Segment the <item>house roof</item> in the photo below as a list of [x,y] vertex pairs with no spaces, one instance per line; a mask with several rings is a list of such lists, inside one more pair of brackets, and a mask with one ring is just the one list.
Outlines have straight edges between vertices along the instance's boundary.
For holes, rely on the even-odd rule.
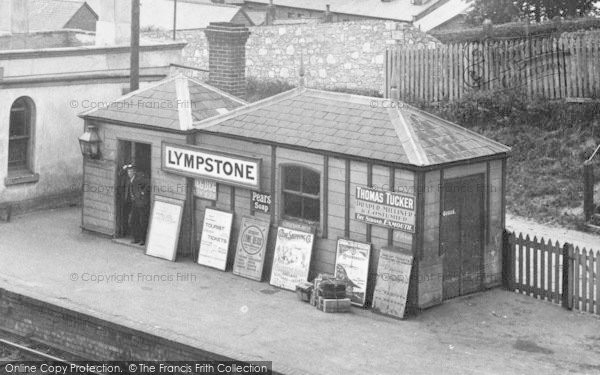
[[451,20],[459,15],[466,13],[473,5],[474,1],[472,0],[447,0],[447,1],[439,3],[439,6],[429,9],[425,12],[417,17],[417,19],[413,22],[414,26],[418,27],[425,32],[429,31]]
[[181,75],[177,75],[126,95],[101,108],[94,109],[80,114],[80,117],[101,119],[143,125],[171,130],[184,131],[189,130],[194,121],[201,121],[230,111],[248,103],[203,83]]
[[[178,0],[177,5],[177,29],[181,30],[186,29],[207,28],[210,22],[231,22],[239,13],[248,20],[248,24],[252,23],[251,19],[245,14],[241,7],[232,5],[200,3]],[[173,18],[174,0],[145,0],[142,4],[140,11],[140,21],[142,29],[151,27],[170,30],[173,30]]]
[[87,7],[97,18],[98,16],[93,10],[85,1],[69,0],[30,0],[29,9],[29,27],[30,31],[36,31],[59,30],[63,28],[82,7]]
[[[412,18],[432,6],[437,1],[432,1],[422,5],[417,5],[411,4],[412,0],[397,0],[386,2],[379,0],[330,0],[326,1],[320,0],[275,0],[274,5],[311,10],[324,11],[326,3],[330,5],[330,11],[334,13],[341,13],[345,14],[407,22],[412,21]],[[270,0],[247,0],[246,3],[256,3],[268,5]]]
[[252,139],[290,145],[396,163],[420,166],[428,166],[508,153],[510,148],[467,129],[402,103],[398,103],[394,108],[387,108],[391,102],[382,99],[302,88],[298,88],[234,110],[228,113],[194,123],[192,128],[215,133],[239,136]]

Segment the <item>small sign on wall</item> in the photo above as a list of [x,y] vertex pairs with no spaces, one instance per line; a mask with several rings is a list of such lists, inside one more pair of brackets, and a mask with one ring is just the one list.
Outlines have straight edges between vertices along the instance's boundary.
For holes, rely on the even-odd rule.
[[211,208],[206,208],[197,263],[225,271],[226,268],[232,223],[233,218],[233,214],[228,212],[218,210]]
[[261,212],[267,214],[271,212],[272,197],[270,193],[263,193],[252,191],[251,194],[251,212]]
[[314,234],[300,231],[283,227],[279,227],[278,229],[270,283],[271,285],[294,291],[298,283],[307,282],[311,259],[314,239]]
[[217,185],[216,181],[205,179],[198,178],[194,180],[194,195],[199,198],[213,201],[217,201]]
[[387,248],[383,248],[380,252],[376,282],[373,298],[372,309],[374,312],[402,319],[404,317],[406,306],[410,282],[410,278],[413,262],[413,256],[399,251]]
[[270,222],[260,220],[254,217],[246,217],[242,218],[237,245],[233,273],[237,275],[260,281],[262,281],[262,276],[270,226]]

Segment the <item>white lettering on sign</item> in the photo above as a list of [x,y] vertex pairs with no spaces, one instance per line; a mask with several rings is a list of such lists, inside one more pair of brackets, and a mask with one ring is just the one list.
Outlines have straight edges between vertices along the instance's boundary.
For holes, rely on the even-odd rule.
[[258,188],[260,184],[260,160],[228,155],[189,146],[168,144],[163,144],[163,168],[169,171],[195,177],[199,177],[210,178],[222,182],[254,188]]
[[449,210],[443,211],[442,216],[448,216],[456,214],[456,213],[455,209],[453,209]]

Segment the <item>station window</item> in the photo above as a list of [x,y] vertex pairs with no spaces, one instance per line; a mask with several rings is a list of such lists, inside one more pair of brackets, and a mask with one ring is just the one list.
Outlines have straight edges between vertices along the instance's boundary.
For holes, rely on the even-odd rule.
[[293,165],[283,167],[282,171],[283,177],[282,197],[283,201],[283,216],[302,219],[317,223],[320,219],[320,174],[310,169],[304,167]]
[[12,105],[10,112],[9,137],[8,171],[27,171],[31,170],[32,127],[34,120],[34,105],[30,98],[22,97],[16,100]]

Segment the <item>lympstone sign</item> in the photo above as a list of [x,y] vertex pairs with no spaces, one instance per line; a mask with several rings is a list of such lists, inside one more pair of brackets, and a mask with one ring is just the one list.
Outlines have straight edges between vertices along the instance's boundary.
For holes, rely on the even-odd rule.
[[355,198],[355,219],[366,223],[413,233],[415,232],[415,197],[388,191],[379,190],[361,186],[357,186]]
[[164,170],[194,178],[205,178],[214,180],[231,185],[236,185],[256,189],[260,189],[260,170],[261,160],[207,150],[191,146],[162,143],[162,166]]

